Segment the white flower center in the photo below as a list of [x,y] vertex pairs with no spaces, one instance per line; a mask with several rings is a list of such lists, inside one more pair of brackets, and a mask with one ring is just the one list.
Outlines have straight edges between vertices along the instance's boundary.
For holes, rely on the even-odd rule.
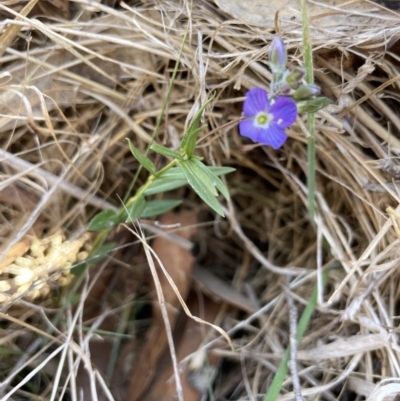
[[270,124],[273,119],[273,115],[270,114],[265,112],[261,112],[257,114],[255,118],[255,126],[259,128],[268,128]]

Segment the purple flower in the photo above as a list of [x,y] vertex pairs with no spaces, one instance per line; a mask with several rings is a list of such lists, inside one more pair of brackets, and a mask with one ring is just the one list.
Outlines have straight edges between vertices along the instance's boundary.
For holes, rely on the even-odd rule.
[[266,145],[270,145],[272,148],[277,149],[281,147],[287,139],[287,135],[284,130],[290,126],[295,122],[297,115],[297,107],[295,103],[291,98],[285,97],[277,97],[269,100],[267,92],[260,88],[253,88],[247,92],[243,108],[246,119],[239,123],[239,131],[241,135],[249,138],[255,142]]

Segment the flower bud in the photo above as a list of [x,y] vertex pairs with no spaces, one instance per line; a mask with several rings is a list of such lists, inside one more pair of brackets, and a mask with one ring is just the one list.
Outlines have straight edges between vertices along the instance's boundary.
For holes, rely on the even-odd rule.
[[293,92],[291,88],[285,80],[283,80],[280,84],[279,82],[278,88],[276,91],[276,93],[277,95],[288,96]]
[[305,75],[305,71],[303,68],[299,67],[295,67],[286,77],[285,79],[288,85],[293,89],[297,89],[301,84],[301,82]]
[[276,36],[273,40],[271,44],[270,52],[269,57],[270,67],[273,73],[278,73],[284,71],[287,61],[287,55],[285,47],[283,42],[280,37]]
[[332,103],[329,98],[322,97],[318,97],[316,98],[311,100],[307,100],[301,101],[297,103],[298,112],[301,113],[306,112],[310,113],[314,113]]
[[308,85],[303,85],[301,86],[294,92],[293,97],[294,99],[299,100],[307,99],[313,96],[320,94],[320,87],[316,85],[312,84]]

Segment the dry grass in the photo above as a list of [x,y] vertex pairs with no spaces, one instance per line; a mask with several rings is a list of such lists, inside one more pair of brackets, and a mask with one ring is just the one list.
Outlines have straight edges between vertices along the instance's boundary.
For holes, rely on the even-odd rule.
[[[224,346],[211,352],[225,357],[213,389],[216,400],[262,399],[288,342],[288,310],[285,289],[289,276],[291,293],[299,312],[304,308],[324,268],[330,267],[328,286],[319,289],[319,305],[298,351],[298,368],[303,394],[308,399],[391,399],[400,391],[400,366],[398,338],[399,292],[400,197],[397,188],[400,171],[400,120],[397,111],[400,96],[398,44],[400,15],[368,3],[360,18],[355,14],[347,21],[358,21],[358,26],[349,33],[343,20],[337,27],[311,29],[315,58],[315,76],[325,95],[331,98],[334,104],[316,115],[317,149],[317,217],[313,223],[308,220],[306,205],[307,140],[306,117],[301,115],[289,132],[290,138],[280,152],[250,144],[239,137],[236,127],[245,90],[255,86],[268,88],[271,76],[265,59],[273,32],[233,20],[210,0],[195,1],[191,12],[187,1],[132,1],[113,6],[75,1],[70,4],[72,19],[63,20],[52,8],[48,16],[15,17],[20,5],[3,1],[0,44],[7,44],[6,35],[17,34],[1,57],[0,86],[1,167],[0,200],[0,242],[9,266],[18,255],[17,266],[36,258],[23,241],[43,241],[60,231],[69,242],[84,236],[88,222],[100,209],[119,208],[137,168],[124,139],[129,136],[140,150],[146,150],[163,102],[185,30],[189,27],[189,38],[184,48],[180,68],[157,141],[175,147],[195,109],[214,91],[217,97],[205,115],[209,128],[201,134],[198,151],[211,164],[234,166],[238,170],[226,177],[233,201],[227,206],[227,220],[216,219],[188,190],[178,190],[173,196],[186,199],[183,207],[199,211],[205,224],[199,226],[201,257],[198,261],[238,288],[244,288],[260,309],[251,318],[230,314],[222,325],[234,340],[235,352]],[[88,292],[109,263],[135,275],[142,271],[139,248],[132,245],[129,255],[117,249],[80,284],[79,299],[72,302],[60,288],[49,295],[23,301],[15,288],[17,275],[3,261],[0,274],[1,326],[0,399],[60,399],[65,391],[71,400],[79,399],[76,382],[80,362],[89,375],[88,393],[93,400],[108,394],[109,383],[99,373],[88,350],[89,340],[96,336],[95,331],[110,315],[126,323],[121,332],[130,330],[128,320],[132,300],[146,299],[148,288],[119,288],[117,284],[102,302],[100,316],[89,318],[84,311]],[[301,27],[291,22],[282,25],[281,35],[290,50],[289,64],[301,64]],[[56,267],[64,277],[69,277],[69,267],[87,247],[83,242],[67,265],[59,262]],[[278,400],[293,399],[292,379],[288,375]],[[55,264],[40,273],[40,280],[54,284]],[[114,239],[119,247],[133,240],[121,232]],[[128,299],[119,291],[131,291]]]

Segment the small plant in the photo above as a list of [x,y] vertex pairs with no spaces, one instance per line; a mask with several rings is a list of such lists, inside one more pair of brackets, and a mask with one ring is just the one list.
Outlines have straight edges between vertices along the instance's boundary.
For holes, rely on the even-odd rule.
[[202,200],[220,215],[224,216],[222,207],[217,198],[219,191],[228,201],[229,197],[229,191],[218,176],[235,171],[229,167],[211,167],[204,164],[201,157],[194,154],[198,134],[205,127],[200,125],[200,120],[205,108],[213,99],[212,96],[199,110],[190,124],[180,143],[179,151],[172,150],[155,143],[150,146],[151,150],[173,160],[158,171],[148,156],[143,154],[127,139],[129,147],[133,155],[144,169],[150,174],[147,180],[126,203],[118,212],[107,210],[96,215],[91,221],[88,229],[94,231],[107,230],[122,222],[127,222],[139,218],[147,218],[162,214],[178,206],[182,201],[169,199],[155,200],[147,200],[148,196],[169,191],[189,184]]

